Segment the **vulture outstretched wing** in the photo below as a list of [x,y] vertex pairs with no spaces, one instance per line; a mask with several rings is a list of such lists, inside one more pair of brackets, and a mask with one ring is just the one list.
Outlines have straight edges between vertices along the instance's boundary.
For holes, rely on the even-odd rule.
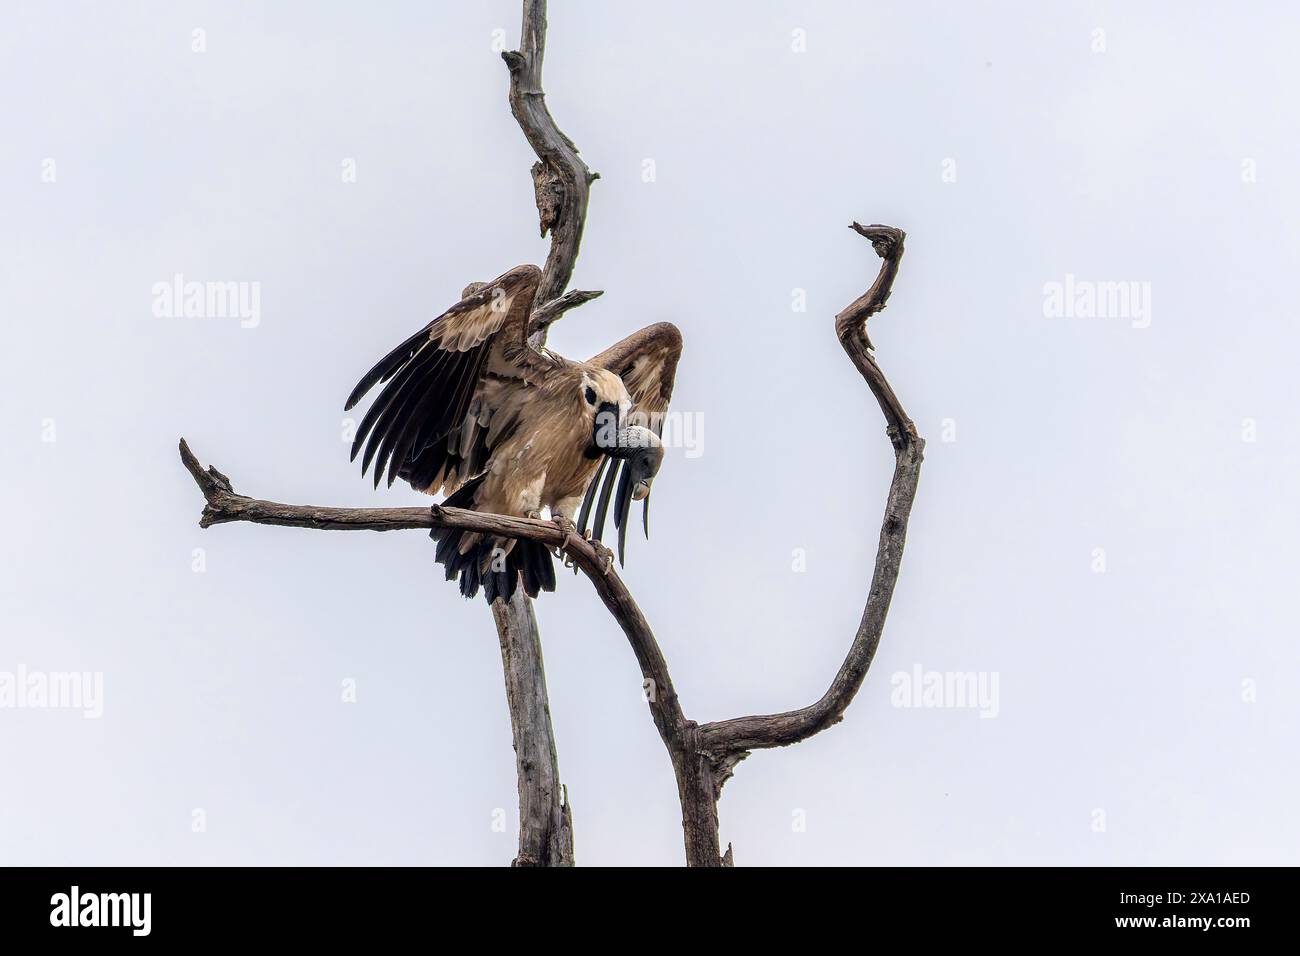
[[[620,376],[633,402],[628,423],[643,425],[661,437],[682,347],[682,335],[675,325],[665,322],[652,325],[632,334],[591,359],[590,364],[601,366]],[[631,497],[630,481],[625,468],[621,483],[618,475],[624,462],[606,456],[601,462],[587,490],[577,524],[584,533],[594,508],[595,523],[592,535],[598,539],[602,536],[611,498],[615,500],[614,526],[619,530],[619,557],[622,564]],[[643,528],[648,538],[648,513],[649,495],[643,500]]]
[[349,397],[344,409],[351,409],[375,384],[386,383],[358,426],[351,451],[354,460],[363,447],[362,472],[373,464],[376,488],[386,470],[389,486],[399,474],[418,490],[435,493],[445,486],[448,492],[481,469],[492,446],[514,426],[511,420],[520,403],[511,400],[525,385],[538,381],[559,360],[528,345],[526,327],[542,272],[533,265],[520,265],[472,292],[387,355],[362,378]]

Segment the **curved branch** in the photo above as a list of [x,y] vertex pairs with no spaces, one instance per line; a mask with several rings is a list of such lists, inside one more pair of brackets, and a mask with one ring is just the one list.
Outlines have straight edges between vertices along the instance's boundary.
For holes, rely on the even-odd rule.
[[[571,278],[583,234],[590,183],[600,177],[588,168],[579,155],[577,147],[557,126],[547,107],[541,81],[546,35],[546,0],[523,0],[520,50],[501,53],[510,73],[509,103],[513,114],[538,159],[532,170],[541,235],[551,234],[552,242],[535,301],[546,303],[559,297]],[[544,340],[546,325],[535,316],[529,331],[539,339],[533,344],[541,345]]]
[[866,320],[886,306],[903,252],[905,233],[892,227],[875,225],[866,228],[855,222],[851,228],[870,240],[883,261],[878,276],[870,289],[836,316],[836,330],[842,346],[873,392],[888,423],[887,431],[895,450],[896,464],[887,499],[870,589],[859,627],[845,659],[825,694],[815,704],[785,713],[744,717],[709,723],[700,727],[701,744],[721,760],[737,759],[751,749],[783,746],[803,740],[839,722],[862,684],[880,640],[899,571],[909,517],[917,486],[925,445],[876,362],[866,330]]
[[[904,249],[905,234],[891,226],[853,224],[852,228],[870,240],[883,261],[872,288],[836,316],[836,336],[881,406],[894,450],[894,467],[867,604],[845,660],[821,699],[803,709],[697,724],[685,716],[660,646],[626,585],[613,570],[607,550],[550,522],[441,507],[398,509],[346,509],[274,502],[240,495],[216,467],[205,471],[182,437],[181,458],[207,501],[200,525],[242,522],[347,531],[392,531],[415,528],[456,528],[530,540],[564,550],[587,577],[627,637],[645,681],[647,703],[676,775],[688,865],[732,866],[732,850],[720,851],[717,804],[723,785],[750,750],[794,744],[840,722],[871,667],[892,599],[926,445],[872,355],[865,322],[887,303]],[[532,609],[525,600],[520,606],[493,605],[508,675],[517,653],[527,659],[516,686],[507,682],[517,745],[542,745],[527,714],[546,713],[546,690]],[[567,804],[559,804],[558,777],[553,773],[535,781],[525,772],[532,763],[520,752],[521,832],[543,836],[541,852],[572,862],[572,825]],[[533,803],[528,788],[535,785],[551,803]],[[544,862],[522,849],[516,865]],[[554,742],[551,749],[549,767],[555,771]]]

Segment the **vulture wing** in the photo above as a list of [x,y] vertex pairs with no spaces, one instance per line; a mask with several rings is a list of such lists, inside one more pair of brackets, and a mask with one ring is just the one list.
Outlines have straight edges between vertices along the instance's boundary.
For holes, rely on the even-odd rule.
[[353,460],[363,450],[362,473],[373,464],[376,488],[386,470],[389,486],[399,474],[418,490],[435,493],[445,486],[448,492],[483,468],[492,446],[514,426],[510,420],[520,405],[517,392],[541,379],[559,360],[527,344],[527,323],[542,272],[533,265],[521,265],[473,291],[387,355],[362,378],[349,397],[344,410],[351,410],[376,384],[385,384],[358,426],[351,451]]
[[[672,323],[663,322],[641,329],[592,358],[589,363],[611,370],[622,379],[633,402],[628,423],[643,425],[661,437],[683,343],[680,331]],[[631,493],[628,476],[624,474],[617,495],[613,494],[623,462],[605,456],[588,487],[577,523],[579,529],[585,532],[594,507],[595,519],[593,534],[597,539],[602,536],[611,498],[616,501],[614,520],[619,533],[619,553],[622,561]],[[643,528],[648,538],[648,513],[649,495],[643,500]]]

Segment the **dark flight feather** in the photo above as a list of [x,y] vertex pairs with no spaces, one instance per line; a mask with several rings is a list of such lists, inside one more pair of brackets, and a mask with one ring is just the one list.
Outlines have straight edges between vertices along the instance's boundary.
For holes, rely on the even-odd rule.
[[363,472],[373,459],[374,463],[374,483],[376,488],[382,478],[392,447],[402,423],[408,420],[410,411],[421,398],[426,381],[440,381],[438,373],[443,363],[442,357],[435,353],[421,359],[418,364],[414,363],[391,381],[387,388],[394,390],[394,395],[372,430],[362,464]]
[[618,531],[618,551],[620,566],[625,566],[625,545],[628,513],[632,492],[632,468],[626,464],[623,469],[616,497],[614,518],[615,526]]
[[[374,406],[380,409],[373,422],[368,424],[363,421],[365,432],[358,434],[357,441],[368,439],[362,459],[362,474],[366,473],[387,436],[388,431],[404,403],[414,394],[423,375],[427,372],[436,372],[443,358],[437,351],[431,350],[419,355],[392,378],[376,400]],[[379,465],[377,471],[383,468]]]
[[388,480],[390,486],[407,460],[413,447],[423,438],[444,435],[454,427],[454,423],[463,420],[474,391],[481,368],[486,359],[487,349],[481,346],[468,352],[458,353],[447,373],[447,380],[456,383],[449,398],[440,393],[433,383],[427,384],[423,397],[401,416],[393,445]]
[[364,395],[378,382],[385,381],[399,368],[408,361],[419,348],[422,340],[426,340],[430,326],[426,326],[394,349],[374,366],[358,383],[350,395],[345,405],[345,411],[351,410]]
[[619,472],[624,463],[621,459],[614,459],[606,474],[597,505],[595,515],[595,526],[593,530],[593,537],[601,540],[608,512],[609,502],[615,486]]
[[[359,426],[352,445],[351,457],[354,461],[357,454],[374,428],[396,399],[401,389],[400,383],[405,383],[413,368],[419,368],[423,362],[438,361],[438,353],[431,352],[414,358],[409,364],[398,370],[398,380],[389,384],[371,404]],[[367,466],[363,464],[363,475]]]
[[600,463],[589,484],[578,516],[577,525],[579,532],[585,534],[588,528],[588,522],[602,476],[610,461],[609,456],[603,456]]

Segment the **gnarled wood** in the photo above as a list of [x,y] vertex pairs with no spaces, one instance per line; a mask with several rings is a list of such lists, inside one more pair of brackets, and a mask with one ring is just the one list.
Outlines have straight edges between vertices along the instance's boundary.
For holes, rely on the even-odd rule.
[[[852,228],[871,241],[883,264],[870,289],[836,316],[836,335],[879,403],[896,456],[867,603],[845,660],[821,699],[799,710],[698,724],[686,718],[655,636],[603,549],[565,532],[548,522],[445,508],[353,509],[283,504],[237,494],[226,476],[214,468],[203,469],[182,438],[180,456],[206,498],[201,527],[238,521],[326,530],[395,530],[449,527],[527,539],[566,549],[625,633],[645,680],[648,707],[677,777],[687,863],[693,866],[732,866],[732,848],[721,851],[717,807],[722,786],[751,750],[783,746],[801,741],[840,721],[864,680],[880,640],[900,566],[909,515],[915,495],[925,445],[873,357],[865,321],[885,306],[899,267],[905,236],[898,228],[853,224]],[[583,233],[590,184],[598,177],[583,162],[574,143],[558,128],[546,105],[541,82],[547,24],[545,0],[524,0],[520,49],[502,54],[510,73],[509,107],[538,158],[531,170],[542,236],[551,235],[551,245],[529,326],[530,341],[540,348],[550,325],[566,311],[599,296],[600,292],[564,291],[572,276]],[[491,606],[500,642],[515,747],[520,807],[519,849],[515,866],[572,865],[572,817],[559,774],[537,623],[531,601],[519,590],[509,602],[499,600]]]
[[[865,324],[888,300],[903,251],[904,233],[887,226],[861,226],[852,227],[870,240],[884,262],[870,290],[836,316],[836,331],[845,350],[880,404],[897,458],[881,529],[873,576],[861,622],[843,662],[825,694],[813,705],[787,712],[697,724],[685,716],[663,654],[646,619],[602,549],[550,522],[447,508],[352,509],[288,505],[236,494],[229,479],[214,468],[204,471],[182,438],[180,456],[206,498],[202,526],[239,521],[320,529],[375,530],[450,527],[534,540],[564,549],[586,575],[628,639],[644,678],[650,713],[671,760],[678,785],[687,862],[693,866],[731,866],[732,849],[721,852],[717,808],[722,786],[751,750],[795,744],[840,721],[863,682],[880,640],[901,562],[909,516],[918,483],[924,444],[871,353]],[[530,602],[525,598],[508,606],[499,600],[493,607],[501,638],[519,768],[521,825],[519,865],[543,865],[572,857],[572,823],[558,778],[539,646],[534,654],[536,627]]]
[[[531,168],[542,237],[551,234],[551,245],[535,301],[542,304],[530,317],[530,342],[537,347],[544,345],[549,324],[569,309],[598,296],[599,292],[564,291],[573,273],[583,231],[590,183],[596,178],[579,157],[576,145],[559,130],[546,105],[541,81],[547,24],[545,0],[523,0],[520,49],[502,53],[510,74],[508,105],[539,160]],[[559,771],[549,706],[532,706],[525,713],[516,709],[516,702],[546,702],[542,650],[536,616],[526,595],[493,605],[493,616],[502,650],[519,774],[520,800],[520,848],[515,865],[573,865],[571,813],[558,785]],[[564,839],[554,839],[553,821],[565,820]],[[548,769],[525,775],[524,768],[546,763]]]
[[871,289],[836,316],[836,330],[841,344],[877,399],[888,424],[887,432],[895,449],[896,462],[882,523],[873,577],[860,625],[843,664],[825,694],[811,706],[784,713],[740,718],[706,724],[701,729],[702,747],[719,759],[734,757],[752,749],[784,746],[804,739],[838,722],[862,684],[880,640],[902,558],[908,520],[917,487],[924,443],[873,357],[865,321],[886,305],[903,252],[905,235],[901,230],[879,225],[865,227],[855,222],[851,228],[869,239],[884,262]]
[[[531,642],[525,642],[525,654],[519,659],[519,642],[514,635],[538,633],[532,601],[519,589],[507,600],[497,599],[491,607],[498,631],[516,756],[520,825],[518,853],[513,866],[571,865],[573,861],[573,841],[571,809],[558,776],[558,760],[555,748],[546,682],[539,645],[537,654],[528,651]],[[539,726],[547,729],[539,734]]]
[[537,293],[537,301],[545,303],[558,298],[569,283],[576,261],[584,227],[590,184],[599,176],[588,169],[573,142],[557,126],[546,104],[541,82],[547,26],[546,0],[524,0],[520,49],[502,53],[510,74],[509,102],[512,112],[538,159],[532,168],[541,235],[551,234],[552,240],[542,282]]

